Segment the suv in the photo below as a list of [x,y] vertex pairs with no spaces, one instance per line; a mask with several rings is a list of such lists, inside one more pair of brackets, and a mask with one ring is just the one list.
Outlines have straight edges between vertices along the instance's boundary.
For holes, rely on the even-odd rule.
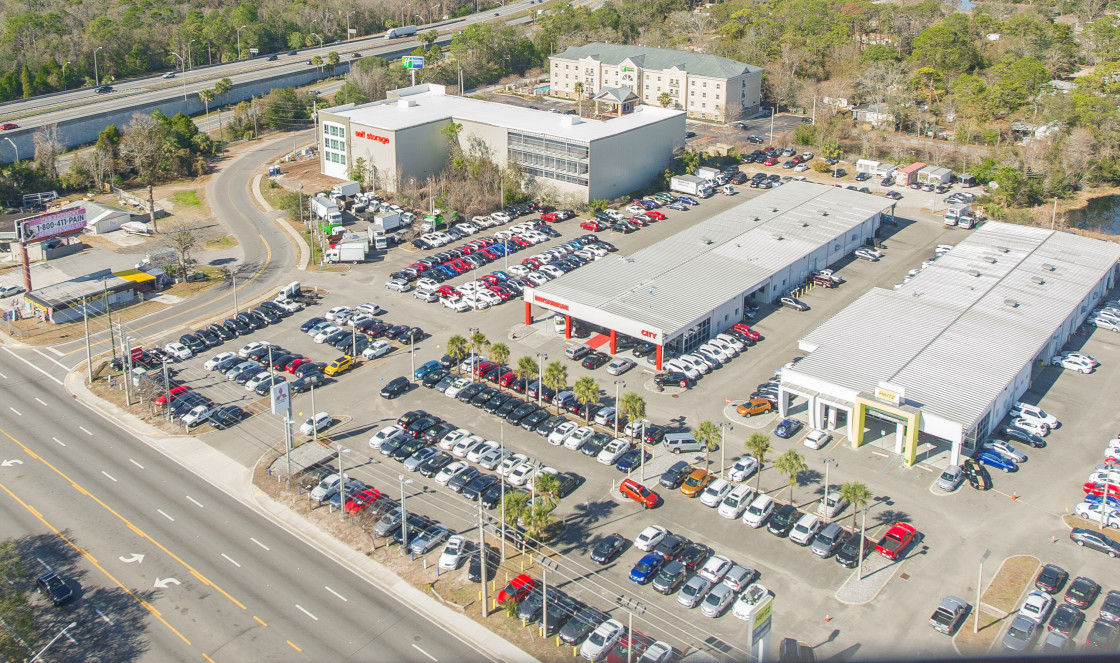
[[769,412],[773,409],[773,404],[768,400],[760,398],[752,398],[748,401],[740,405],[735,409],[738,415],[744,417],[748,417]]
[[656,507],[659,501],[658,495],[637,481],[632,479],[624,479],[621,483],[619,489],[623,495],[643,505],[646,509]]
[[73,591],[57,573],[52,571],[49,571],[38,576],[36,583],[36,588],[38,593],[47,595],[54,605],[58,606],[66,602],[71,599],[73,595]]
[[102,93],[109,93],[113,91],[113,87],[110,85],[100,85],[94,88],[95,93],[101,94]]
[[691,473],[692,469],[688,462],[682,460],[674,463],[669,469],[662,473],[659,482],[662,486],[671,489],[678,489],[687,475]]

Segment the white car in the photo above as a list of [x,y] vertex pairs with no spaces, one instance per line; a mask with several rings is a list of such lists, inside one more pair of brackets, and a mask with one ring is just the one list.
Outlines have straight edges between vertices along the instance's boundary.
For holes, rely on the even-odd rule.
[[746,481],[758,471],[758,462],[756,458],[749,454],[747,454],[737,459],[733,465],[728,471],[728,476],[731,481],[738,482]]
[[349,317],[347,319],[345,324],[352,327],[356,327],[359,324],[368,320],[375,320],[374,316],[370,314],[356,311]]
[[764,494],[759,494],[754,500],[743,515],[741,521],[749,527],[757,529],[763,525],[774,509],[775,503],[772,498]]
[[217,365],[238,355],[232,352],[223,352],[216,355],[204,363],[204,369],[209,370],[215,369]]
[[708,580],[714,584],[719,583],[734,564],[728,557],[721,555],[712,555],[704,564],[698,572],[699,576]]
[[709,341],[701,345],[698,349],[712,356],[721,363],[725,363],[734,357],[736,353],[730,346],[722,346],[712,341]]
[[488,290],[484,290],[474,294],[477,299],[486,303],[490,307],[498,306],[503,303],[503,300],[495,293]]
[[531,461],[525,461],[511,471],[507,478],[508,483],[513,486],[520,486],[527,485],[537,473],[536,469]]
[[412,289],[412,287],[405,279],[391,279],[385,283],[386,288],[400,292],[406,292]]
[[789,533],[789,539],[798,545],[805,546],[809,545],[820,529],[821,523],[817,516],[810,514],[803,514]]
[[324,317],[329,321],[337,321],[344,320],[353,313],[353,309],[348,306],[337,306],[327,311]]
[[[704,372],[709,372],[722,366],[722,360],[716,355],[708,351],[699,348],[693,352],[682,356],[681,359],[688,360],[692,360],[694,364]],[[707,371],[703,370],[706,366]]]
[[1115,322],[1104,318],[1095,317],[1088,320],[1088,322],[1098,328],[1104,329],[1115,332],[1120,332],[1120,323]]
[[1055,599],[1048,594],[1038,590],[1034,590],[1029,593],[1018,613],[1021,616],[1031,620],[1041,626],[1046,622],[1055,606]]
[[754,495],[754,489],[745,483],[737,486],[729,492],[720,504],[718,508],[718,514],[722,517],[732,520],[740,518],[753,499]]
[[326,338],[340,330],[341,329],[333,325],[330,325],[320,331],[314,338],[314,342],[320,344],[324,342]]
[[273,301],[284,310],[290,313],[294,313],[303,310],[304,306],[300,303],[287,298],[279,298]]
[[274,376],[271,371],[265,370],[245,382],[245,389],[248,391],[253,391],[264,382],[267,380],[271,380]]
[[613,439],[598,455],[597,459],[600,464],[609,465],[615,464],[622,455],[630,449],[630,443],[620,438]]
[[1027,404],[1020,402],[1015,402],[1010,411],[1010,416],[1034,420],[1040,423],[1045,424],[1051,428],[1058,428],[1060,424],[1059,420],[1054,416],[1047,413],[1037,406]]
[[602,426],[609,426],[613,427],[613,424],[616,411],[614,407],[609,406],[599,410],[599,411],[594,418],[595,423]]
[[624,435],[631,437],[636,437],[641,434],[644,426],[647,428],[653,425],[651,421],[647,419],[640,419],[630,422],[625,425],[622,430]]
[[639,205],[631,205],[625,208],[628,213],[637,215],[638,214],[645,214],[645,208]]
[[647,647],[641,658],[639,659],[639,663],[669,663],[673,658],[674,652],[672,646],[663,641],[657,641]]
[[463,302],[473,309],[476,310],[486,310],[490,305],[487,300],[480,298],[479,293],[470,293],[462,296]]
[[488,215],[493,219],[503,224],[508,223],[511,219],[508,213],[502,211],[498,211]]
[[506,477],[517,467],[529,460],[527,456],[523,454],[517,453],[506,457],[498,467],[498,472],[501,476]]
[[640,533],[634,540],[634,547],[643,552],[648,552],[652,550],[668,535],[668,531],[663,527],[656,525],[650,525],[643,529]]
[[489,470],[493,470],[506,458],[513,453],[507,449],[502,449],[500,446],[495,448],[491,448],[479,455],[478,464],[484,469]]
[[878,261],[880,258],[872,253],[866,249],[858,249],[853,252],[853,256],[857,258],[873,262]]
[[458,441],[451,450],[452,456],[459,458],[464,458],[474,449],[486,441],[481,435],[472,435]]
[[529,274],[531,270],[530,268],[523,264],[518,264],[514,265],[511,265],[506,271],[510,274],[517,277],[523,277]]
[[1072,358],[1088,363],[1095,368],[1101,364],[1093,356],[1080,352],[1066,352],[1065,355]]
[[1001,440],[988,440],[983,444],[982,448],[996,453],[1017,463],[1022,463],[1028,460],[1027,455],[1018,450],[1011,443]]
[[[718,336],[717,337],[709,340],[707,344],[715,346],[721,349],[729,359],[732,358],[738,354],[741,347],[737,347],[730,342]],[[742,345],[740,341],[740,346]]]
[[1047,424],[1041,423],[1034,420],[1019,417],[1012,420],[1009,424],[1025,431],[1045,438],[1049,433],[1051,429]]
[[333,421],[332,416],[326,412],[319,412],[305,421],[300,428],[301,435],[312,435],[315,431],[320,431],[328,427]]
[[794,172],[804,172],[809,169],[809,165],[803,162],[798,164],[793,167]]
[[487,440],[482,443],[477,445],[468,451],[466,455],[467,462],[478,463],[483,455],[491,451],[491,450],[500,448],[500,444],[498,442]]
[[440,298],[440,301],[444,307],[451,309],[457,312],[465,312],[473,309],[471,305],[464,300],[461,296],[453,296],[449,297],[444,297]]
[[[1079,517],[1087,519],[1095,523],[1101,523],[1101,504],[1091,504],[1087,502],[1081,502],[1075,508],[1075,514]],[[1110,507],[1105,514],[1105,526],[1120,529],[1120,510]]]
[[438,447],[444,451],[449,451],[461,440],[471,436],[470,431],[464,428],[459,428],[444,436],[438,443]]
[[593,436],[595,431],[591,427],[582,426],[577,428],[573,431],[564,439],[563,446],[568,449],[573,450],[578,450]]
[[459,291],[466,294],[474,294],[486,288],[481,281],[474,280],[462,284],[456,288]]
[[181,361],[192,358],[193,354],[191,350],[181,343],[173,342],[165,345],[164,349],[166,352],[177,360]]
[[721,478],[717,478],[709,484],[700,496],[700,502],[704,505],[713,508],[717,508],[731,490],[732,486],[729,482]]
[[1066,356],[1059,355],[1051,358],[1050,366],[1056,366],[1084,374],[1089,374],[1093,372],[1093,367],[1087,364],[1070,358]]
[[401,426],[395,424],[383,428],[370,438],[369,443],[369,447],[372,449],[379,449],[385,441],[394,435],[401,432],[404,430]]
[[202,404],[195,407],[182,417],[182,424],[187,427],[199,426],[210,418],[217,410],[219,406]]
[[831,440],[831,435],[823,430],[815,429],[811,429],[804,439],[804,446],[815,450],[820,449],[827,445]]
[[464,377],[456,380],[445,390],[444,395],[450,398],[456,398],[461,391],[472,383],[471,377]]
[[454,535],[449,538],[445,544],[438,561],[438,568],[442,570],[453,570],[457,569],[464,559],[469,550],[469,542],[463,535]]
[[732,614],[736,617],[742,620],[749,620],[755,608],[770,592],[762,585],[758,583],[754,583],[741,593],[735,603],[732,610]]
[[443,468],[435,477],[435,481],[438,485],[445,486],[457,475],[468,468],[470,466],[464,461],[454,461]]
[[598,661],[603,660],[619,641],[625,630],[624,626],[616,620],[611,619],[597,626],[582,644],[580,648],[580,656],[589,661]]
[[392,349],[392,345],[386,340],[382,339],[378,339],[362,351],[362,358],[369,360],[374,359],[388,354]]
[[337,472],[324,477],[316,487],[310,492],[310,499],[317,501],[322,500],[335,486],[339,484],[342,478],[349,478],[344,475],[340,476]]

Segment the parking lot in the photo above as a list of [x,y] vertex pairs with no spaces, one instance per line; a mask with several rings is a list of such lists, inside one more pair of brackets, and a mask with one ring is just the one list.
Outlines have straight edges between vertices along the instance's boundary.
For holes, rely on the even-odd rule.
[[[358,466],[352,475],[395,495],[400,465],[368,449],[368,437],[406,411],[421,408],[558,470],[580,474],[585,481],[555,512],[568,526],[552,545],[561,554],[562,589],[607,609],[619,593],[634,597],[648,607],[639,630],[682,644],[703,642],[716,649],[743,647],[745,625],[729,613],[712,621],[677,604],[676,599],[630,583],[626,575],[642,553],[632,548],[604,568],[587,558],[593,543],[616,531],[631,541],[648,524],[659,524],[761,572],[760,582],[775,593],[774,637],[793,636],[816,647],[818,656],[899,655],[899,642],[908,653],[941,655],[952,653],[950,640],[920,624],[945,593],[974,598],[977,562],[986,548],[996,557],[1030,553],[1108,585],[1107,557],[1072,546],[1058,517],[1080,500],[1080,484],[1115,431],[1109,417],[1078,417],[1079,413],[1105,410],[1118,384],[1111,367],[1120,361],[1120,338],[1100,330],[1085,339],[1085,349],[1104,364],[1095,374],[1084,376],[1046,368],[1029,396],[1063,421],[1045,449],[1029,451],[1031,458],[1017,474],[994,476],[995,490],[982,494],[965,487],[948,496],[931,489],[938,470],[928,461],[906,469],[896,457],[871,445],[853,451],[841,437],[817,452],[800,445],[805,431],[786,441],[771,435],[772,451],[761,472],[761,490],[784,502],[789,496],[785,479],[769,462],[787,449],[798,448],[810,466],[793,489],[793,502],[810,512],[824,491],[825,458],[831,458],[829,484],[862,480],[877,497],[868,519],[868,536],[877,539],[891,522],[907,519],[922,533],[904,559],[883,572],[889,579],[869,604],[847,605],[834,598],[853,572],[764,531],[749,528],[656,483],[656,478],[675,458],[658,449],[645,468],[646,484],[662,495],[663,505],[648,512],[613,490],[625,475],[580,453],[547,444],[541,436],[506,424],[481,410],[419,386],[394,401],[376,396],[384,383],[444,354],[448,336],[478,331],[511,347],[510,364],[543,353],[567,366],[569,386],[585,374],[598,380],[603,405],[614,404],[616,378],[621,392],[636,391],[645,398],[649,420],[682,431],[706,419],[726,425],[726,449],[711,452],[712,467],[729,466],[743,451],[743,440],[755,430],[770,434],[777,418],[767,415],[749,421],[726,415],[728,400],[739,400],[797,354],[796,340],[872,286],[890,288],[930,255],[937,244],[954,244],[965,231],[944,227],[939,218],[919,210],[932,204],[909,191],[899,207],[899,225],[887,229],[883,261],[833,265],[847,281],[837,289],[813,289],[802,296],[811,311],[763,309],[754,323],[765,339],[682,393],[658,393],[646,388],[652,369],[643,362],[618,378],[562,358],[568,342],[555,332],[551,318],[538,318],[526,329],[520,299],[487,310],[459,313],[383,288],[388,275],[427,253],[395,249],[375,264],[357,265],[342,273],[307,273],[304,285],[326,291],[321,303],[214,351],[233,349],[253,340],[267,340],[321,362],[340,355],[297,331],[300,323],[335,306],[375,302],[386,310],[381,317],[394,323],[420,326],[430,335],[415,345],[415,358],[400,346],[387,356],[363,363],[314,392],[293,395],[297,424],[316,411],[330,411],[336,423],[322,434],[348,449],[343,462]],[[203,434],[214,447],[248,465],[283,438],[281,421],[242,387],[207,376],[197,358],[181,365],[183,381],[220,402],[252,403],[259,414],[230,430]],[[743,186],[737,196],[715,196],[689,212],[669,212],[668,218],[632,234],[598,233],[625,254],[673,234],[686,223],[714,214],[758,193]],[[465,532],[478,523],[475,505],[416,475],[408,497],[410,507]],[[509,257],[515,260],[584,233],[575,219],[553,225],[563,236]],[[703,453],[680,457],[702,465]],[[839,520],[850,527],[852,514],[845,510]],[[458,284],[472,277],[466,273],[448,283]]]

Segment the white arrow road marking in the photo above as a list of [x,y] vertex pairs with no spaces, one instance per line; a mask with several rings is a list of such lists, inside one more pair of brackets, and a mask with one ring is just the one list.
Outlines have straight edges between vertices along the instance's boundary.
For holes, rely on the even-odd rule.
[[145,556],[145,555],[138,553],[132,553],[129,557],[121,556],[118,558],[121,562],[128,563],[136,562],[141,564]]
[[166,589],[169,585],[179,585],[181,584],[179,580],[170,577],[165,579],[159,579],[158,576],[154,584],[154,587],[162,589]]
[[14,465],[18,465],[23,464],[23,461],[18,459],[13,459],[9,460],[5,459],[0,465],[4,467],[10,467]]
[[223,552],[221,556],[234,565],[239,568],[242,566]]
[[308,616],[317,622],[320,619],[314,615],[304,608],[298,604],[296,604],[295,607]]
[[324,586],[326,590],[334,595],[338,598],[345,602],[348,602],[348,599],[343,596],[328,586]]

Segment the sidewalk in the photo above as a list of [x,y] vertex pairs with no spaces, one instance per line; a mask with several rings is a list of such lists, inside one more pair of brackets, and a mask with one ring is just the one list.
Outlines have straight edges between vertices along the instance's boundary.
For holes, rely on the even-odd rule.
[[386,567],[330,537],[252,485],[252,468],[243,466],[193,436],[168,436],[144,424],[139,418],[120,407],[100,400],[89,389],[80,370],[69,374],[64,383],[65,389],[81,403],[122,427],[160,453],[233,498],[257,512],[278,526],[341,564],[371,584],[399,600],[410,609],[424,615],[436,625],[448,630],[496,660],[511,663],[535,663],[536,659],[500,636],[480,627],[477,622],[445,605],[397,576]]
[[310,258],[310,250],[307,243],[298,232],[287,223],[284,217],[284,213],[275,209],[269,204],[260,191],[260,185],[263,175],[257,174],[251,182],[250,187],[259,208],[273,221],[287,232],[292,238],[299,250],[299,258],[295,266],[297,270],[305,270]]

